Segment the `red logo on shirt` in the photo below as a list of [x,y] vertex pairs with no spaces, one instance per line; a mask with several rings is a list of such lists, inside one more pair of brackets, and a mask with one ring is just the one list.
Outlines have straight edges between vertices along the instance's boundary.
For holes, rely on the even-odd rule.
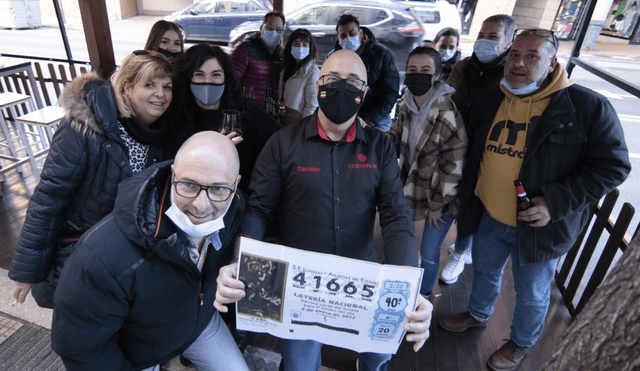
[[320,168],[316,167],[309,167],[297,166],[296,170],[299,172],[320,172],[321,170]]
[[358,160],[362,163],[354,164],[348,164],[348,168],[351,169],[376,169],[377,167],[375,163],[363,163],[367,160],[367,156],[363,154],[360,154],[357,156]]

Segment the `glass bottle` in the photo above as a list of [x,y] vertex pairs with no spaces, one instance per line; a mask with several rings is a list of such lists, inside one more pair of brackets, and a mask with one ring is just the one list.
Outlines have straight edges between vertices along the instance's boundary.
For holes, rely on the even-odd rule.
[[514,184],[516,188],[517,198],[517,206],[519,211],[525,210],[531,207],[531,202],[527,195],[527,194],[522,184],[519,180],[514,180]]

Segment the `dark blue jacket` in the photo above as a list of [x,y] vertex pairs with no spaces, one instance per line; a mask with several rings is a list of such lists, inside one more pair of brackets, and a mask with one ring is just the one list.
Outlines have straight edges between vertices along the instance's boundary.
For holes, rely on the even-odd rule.
[[[388,117],[399,96],[399,73],[396,67],[394,57],[388,49],[377,41],[374,34],[367,27],[361,27],[365,37],[366,44],[360,56],[367,70],[368,90],[363,103],[359,111],[359,116],[363,118],[368,117],[377,123],[381,122],[384,118]],[[343,48],[337,41],[334,50],[339,50]]]
[[62,358],[68,370],[130,370],[147,368],[169,360],[183,352],[202,332],[213,316],[217,274],[220,268],[232,259],[233,250],[231,242],[243,214],[245,201],[240,192],[236,194],[224,218],[225,228],[219,231],[222,248],[218,251],[210,246],[201,273],[188,255],[189,240],[164,214],[170,203],[170,161],[153,166],[121,183],[114,211],[83,235],[63,270],[56,295],[52,328],[52,347]]
[[[548,203],[551,220],[546,226],[534,228],[518,220],[518,235],[520,264],[543,262],[562,256],[572,247],[575,240],[586,224],[589,204],[601,198],[624,181],[631,169],[623,131],[615,110],[605,97],[584,87],[575,84],[552,94],[550,104],[534,126],[533,122],[527,134],[526,149],[519,177],[530,198],[543,195]],[[469,141],[472,145],[464,171],[459,193],[461,205],[458,221],[458,237],[463,238],[472,234],[477,230],[483,208],[481,201],[474,193],[486,138],[505,94],[497,87],[490,90],[475,102],[472,108]]]

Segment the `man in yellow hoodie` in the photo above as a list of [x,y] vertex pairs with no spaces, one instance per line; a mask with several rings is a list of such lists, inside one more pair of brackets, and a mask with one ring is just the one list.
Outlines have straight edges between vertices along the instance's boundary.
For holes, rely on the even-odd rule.
[[[507,59],[501,84],[476,101],[471,110],[469,140],[472,145],[459,189],[460,205],[458,228],[459,239],[474,234],[473,260],[474,278],[467,312],[449,315],[438,323],[447,331],[460,332],[469,328],[486,326],[500,292],[503,271],[510,254],[517,298],[509,341],[489,357],[488,367],[493,370],[514,370],[542,332],[550,298],[550,286],[559,258],[569,250],[586,223],[589,203],[598,200],[625,180],[631,170],[622,127],[610,102],[600,94],[571,82],[555,57],[559,43],[552,31],[537,29],[516,30],[516,35]],[[520,180],[531,199],[531,207],[518,212],[514,180]]]

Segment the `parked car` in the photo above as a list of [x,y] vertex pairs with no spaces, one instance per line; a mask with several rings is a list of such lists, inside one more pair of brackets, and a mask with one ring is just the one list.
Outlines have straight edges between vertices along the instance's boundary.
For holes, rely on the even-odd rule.
[[227,45],[229,38],[229,34],[232,29],[242,23],[248,20],[261,22],[264,15],[273,9],[272,0],[234,0],[230,1],[216,0],[204,0],[189,6],[184,9],[171,14],[165,17],[165,20],[174,22],[182,27],[185,32],[186,40],[193,42],[203,41]]
[[414,10],[423,26],[425,32],[422,39],[424,43],[430,43],[435,37],[438,32],[444,28],[451,27],[461,32],[461,23],[459,14],[455,5],[445,0],[439,0],[434,2],[422,1],[395,1],[395,2],[411,6]]
[[[299,28],[306,28],[313,34],[318,50],[318,58],[317,63],[321,63],[330,51],[334,49],[337,40],[336,25],[338,18],[344,14],[351,14],[357,17],[361,25],[370,29],[374,34],[377,40],[388,48],[395,57],[397,67],[403,70],[409,52],[419,45],[424,33],[422,25],[409,5],[387,1],[374,2],[370,1],[328,1],[310,4],[287,14],[284,35],[285,42],[290,33]],[[231,31],[229,39],[229,46],[233,47],[251,33],[259,31],[261,21],[243,23]]]

